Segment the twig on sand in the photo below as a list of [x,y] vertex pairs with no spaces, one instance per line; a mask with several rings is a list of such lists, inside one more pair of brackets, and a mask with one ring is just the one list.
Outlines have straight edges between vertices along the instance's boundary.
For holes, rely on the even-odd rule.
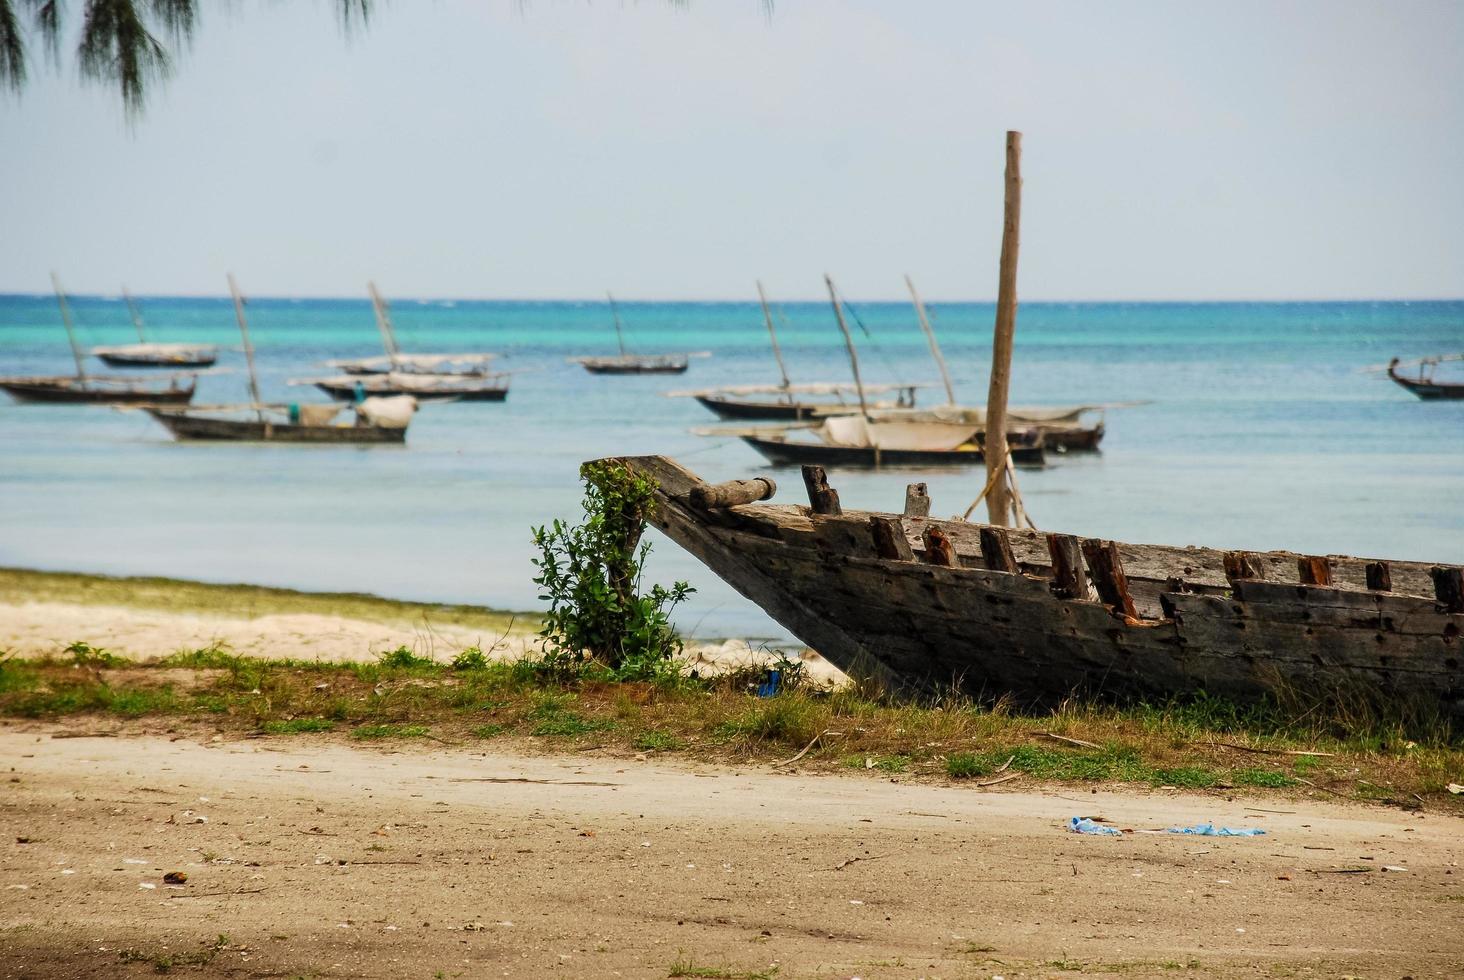
[[63,731],[54,733],[50,736],[54,739],[93,738],[116,737],[119,733],[115,731],[91,731],[81,732]]
[[1221,741],[1211,741],[1207,744],[1214,746],[1220,746],[1256,754],[1265,754],[1307,757],[1334,757],[1335,753],[1307,750],[1286,750],[1268,749]]
[[234,891],[222,891],[193,893],[181,892],[177,894],[171,894],[167,897],[174,899],[217,897],[223,897],[239,895],[262,893],[266,889],[262,888],[245,889]]
[[773,769],[790,765],[800,760],[805,755],[826,735],[838,735],[843,733],[836,732],[829,730],[825,730],[815,735],[811,741],[801,750],[794,756],[789,759],[771,764]]
[[1096,749],[1101,748],[1098,744],[1088,741],[1069,737],[1049,732],[1036,732],[1031,734],[1038,737],[1044,737],[1072,745]]
[[854,863],[861,861],[868,861],[881,859],[888,856],[887,854],[879,855],[857,856],[843,860],[828,870],[838,871]]
[[1015,759],[1015,755],[1011,755],[1001,766],[997,768],[994,772],[999,774],[1005,772],[1010,766]]
[[988,787],[1009,781],[1018,778],[1024,774],[1020,772],[1014,772],[995,779],[979,782],[974,785],[980,787]]

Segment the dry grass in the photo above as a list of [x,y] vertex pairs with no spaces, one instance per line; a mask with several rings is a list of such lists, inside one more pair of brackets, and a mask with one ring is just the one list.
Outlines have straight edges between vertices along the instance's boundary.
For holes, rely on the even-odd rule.
[[831,694],[795,689],[767,699],[749,694],[746,676],[710,682],[617,683],[593,674],[556,675],[531,662],[479,665],[473,658],[459,659],[460,670],[399,650],[365,665],[245,659],[220,648],[192,651],[145,663],[128,663],[82,644],[71,659],[0,662],[0,714],[36,720],[101,715],[124,719],[160,718],[226,732],[320,739],[426,739],[459,744],[504,739],[527,751],[582,750],[592,746],[628,752],[674,753],[711,762],[782,761],[814,743],[797,764],[803,768],[868,771],[885,778],[991,780],[1018,772],[1023,778],[1002,784],[1015,788],[1036,782],[1121,783],[1222,791],[1324,792],[1350,798],[1464,811],[1464,802],[1442,788],[1464,777],[1464,746],[1442,734],[1419,741],[1383,727],[1348,728],[1346,722],[1290,718],[1276,708],[1243,708],[1211,699],[1125,709],[1072,702],[1049,714],[1026,715],[953,697],[934,703],[901,703],[849,689]]

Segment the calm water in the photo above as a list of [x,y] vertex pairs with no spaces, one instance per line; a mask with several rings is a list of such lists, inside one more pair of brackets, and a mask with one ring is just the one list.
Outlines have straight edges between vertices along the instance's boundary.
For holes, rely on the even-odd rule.
[[[660,397],[668,389],[777,380],[756,304],[625,303],[622,310],[630,345],[640,351],[711,350],[681,378],[594,378],[564,357],[614,351],[608,313],[601,303],[396,302],[393,313],[404,350],[496,350],[516,374],[507,404],[427,405],[414,421],[405,448],[178,445],[149,417],[105,408],[0,404],[0,564],[97,572],[150,574],[534,608],[529,526],[578,512],[577,465],[586,458],[621,453],[668,453],[715,481],[765,470],[762,459],[738,441],[700,438],[687,430],[715,420],[690,399]],[[1127,540],[1464,562],[1464,402],[1428,404],[1359,369],[1389,359],[1464,349],[1464,301],[1420,303],[1168,304],[1028,304],[1019,315],[1013,386],[1016,404],[1146,400],[1150,404],[1111,412],[1101,455],[1066,457],[1019,480],[1038,526]],[[313,389],[286,387],[286,379],[320,373],[320,359],[380,352],[368,302],[255,300],[249,309],[266,400],[323,400]],[[67,373],[73,368],[52,298],[0,295],[0,373]],[[854,304],[866,380],[935,380],[936,374],[908,304]],[[701,591],[679,618],[695,634],[781,637],[781,630],[669,542],[656,541],[655,575],[689,579]],[[934,318],[963,401],[984,402],[993,309],[985,304],[936,304]],[[937,514],[960,513],[982,483],[975,471],[833,475],[846,505],[898,510],[910,479],[928,481]],[[787,304],[782,339],[794,380],[843,380],[848,372],[827,304]],[[152,339],[237,344],[227,299],[142,299]],[[72,302],[84,346],[135,340],[120,300],[79,297]],[[243,400],[242,356],[231,352],[221,361],[240,370],[201,381],[199,402]],[[802,499],[797,471],[781,471],[782,499]]]

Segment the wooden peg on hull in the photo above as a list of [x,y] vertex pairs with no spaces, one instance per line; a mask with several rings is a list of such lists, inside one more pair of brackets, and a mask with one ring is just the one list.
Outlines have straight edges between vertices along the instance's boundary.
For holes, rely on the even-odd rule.
[[927,484],[922,482],[907,485],[905,504],[903,514],[908,517],[928,517],[930,513],[931,502],[928,494]]
[[959,567],[954,546],[950,539],[940,528],[933,526],[927,526],[924,531],[922,537],[925,548],[925,559],[927,563],[949,567]]
[[1330,565],[1326,557],[1310,556],[1299,556],[1297,561],[1300,584],[1315,586],[1331,586],[1332,578]]
[[979,530],[979,538],[983,561],[987,569],[1014,574],[1019,571],[1006,529],[992,526],[982,526]]
[[802,475],[809,498],[811,508],[814,514],[827,515],[838,515],[842,513],[838,492],[829,486],[824,468],[816,465],[802,465]]
[[1224,553],[1223,560],[1226,579],[1231,583],[1244,580],[1264,580],[1265,576],[1264,564],[1258,556],[1252,553],[1243,551],[1230,551]]
[[1368,589],[1373,591],[1390,592],[1392,588],[1390,565],[1386,562],[1380,561],[1369,563],[1365,566],[1366,584]]
[[1084,567],[1081,548],[1077,539],[1070,535],[1050,533],[1046,536],[1054,574],[1052,592],[1060,598],[1090,600],[1092,595]]
[[1129,592],[1126,576],[1116,544],[1112,541],[1105,542],[1099,539],[1083,539],[1081,547],[1101,602],[1127,618],[1138,618],[1136,609]]
[[1430,571],[1434,586],[1436,601],[1444,612],[1453,614],[1464,613],[1464,570],[1458,567],[1448,567],[1434,566]]
[[914,554],[900,520],[896,518],[882,515],[871,515],[870,520],[871,532],[876,552],[882,559],[903,561],[914,561]]
[[713,485],[704,484],[694,487],[690,492],[690,500],[693,505],[701,509],[723,508],[751,503],[772,498],[776,492],[776,483],[769,477],[759,477],[751,480],[735,480]]

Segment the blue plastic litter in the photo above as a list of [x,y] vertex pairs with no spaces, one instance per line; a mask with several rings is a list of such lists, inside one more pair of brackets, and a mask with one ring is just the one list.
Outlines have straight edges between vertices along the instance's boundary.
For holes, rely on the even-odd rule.
[[1121,831],[1116,828],[1099,824],[1088,818],[1075,816],[1069,821],[1069,828],[1071,832],[1083,834],[1102,835],[1121,835]]
[[768,670],[764,680],[759,686],[756,691],[757,696],[761,698],[769,698],[778,695],[781,689],[781,670],[773,668]]
[[1250,837],[1263,835],[1267,832],[1259,828],[1240,828],[1216,827],[1212,824],[1207,823],[1183,828],[1176,827],[1168,829],[1168,833],[1175,834],[1232,837]]

